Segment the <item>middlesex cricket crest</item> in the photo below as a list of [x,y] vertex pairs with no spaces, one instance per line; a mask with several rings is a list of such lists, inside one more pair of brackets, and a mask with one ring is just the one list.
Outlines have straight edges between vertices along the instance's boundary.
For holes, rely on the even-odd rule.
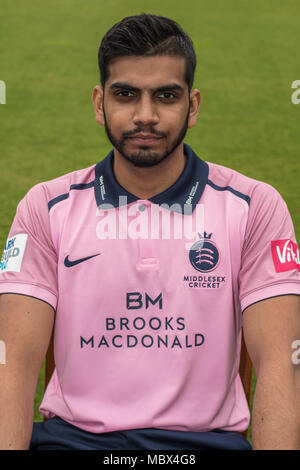
[[215,242],[211,240],[212,233],[208,234],[205,231],[203,235],[198,233],[199,236],[199,240],[193,244],[189,252],[189,258],[192,265],[197,271],[204,273],[209,272],[213,270],[218,266],[220,259],[220,254]]

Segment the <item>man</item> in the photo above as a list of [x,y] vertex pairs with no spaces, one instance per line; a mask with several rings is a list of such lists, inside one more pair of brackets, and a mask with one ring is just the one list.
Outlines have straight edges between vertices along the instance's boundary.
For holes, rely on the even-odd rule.
[[[224,167],[202,161],[184,141],[187,129],[195,126],[201,101],[199,89],[192,89],[196,58],[190,39],[174,21],[153,15],[142,15],[126,18],[111,28],[102,40],[99,51],[99,63],[102,87],[96,85],[92,95],[96,120],[105,129],[113,148],[107,157],[95,165],[34,186],[19,204],[2,258],[0,331],[7,348],[7,364],[1,367],[1,398],[0,443],[5,449],[250,449],[249,443],[240,433],[249,427],[249,411],[238,372],[242,324],[247,345],[257,376],[252,425],[254,449],[299,449],[299,404],[296,400],[299,369],[292,361],[292,342],[299,338],[299,256],[292,222],[286,205],[275,189]],[[55,318],[55,370],[39,409],[50,421],[33,425],[32,405],[39,372],[46,353]]]

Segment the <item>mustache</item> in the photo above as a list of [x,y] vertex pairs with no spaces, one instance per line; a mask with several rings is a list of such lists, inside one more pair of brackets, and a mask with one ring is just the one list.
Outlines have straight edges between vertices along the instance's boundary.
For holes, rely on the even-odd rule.
[[150,128],[151,129],[143,129],[140,127],[133,130],[124,132],[123,133],[123,137],[126,138],[132,137],[134,135],[141,133],[150,134],[154,135],[158,137],[167,137],[167,133],[163,132],[159,132],[154,129]]

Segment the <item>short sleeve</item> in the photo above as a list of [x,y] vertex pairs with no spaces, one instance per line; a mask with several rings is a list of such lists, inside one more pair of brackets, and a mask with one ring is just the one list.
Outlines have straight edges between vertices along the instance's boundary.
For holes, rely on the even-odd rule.
[[262,300],[276,296],[292,294],[300,295],[300,267],[299,252],[292,220],[286,204],[278,192],[271,186],[265,183],[258,183],[255,188],[251,197],[249,213],[243,247],[241,265],[239,276],[239,288],[240,302],[242,311],[250,305]]
[[19,203],[4,249],[1,259],[0,266],[0,294],[7,293],[21,294],[37,298],[46,302],[56,309],[57,301],[57,255],[52,241],[47,200],[41,183],[32,188]]

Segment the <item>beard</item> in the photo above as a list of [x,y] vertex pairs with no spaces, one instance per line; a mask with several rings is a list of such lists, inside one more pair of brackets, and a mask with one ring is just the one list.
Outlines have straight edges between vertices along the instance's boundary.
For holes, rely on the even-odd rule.
[[128,161],[137,167],[151,167],[160,163],[171,155],[182,142],[188,130],[188,125],[190,106],[187,113],[184,124],[177,135],[166,149],[161,153],[151,150],[149,146],[141,146],[139,150],[129,153],[125,151],[126,140],[136,134],[143,132],[152,134],[163,139],[167,137],[169,133],[158,132],[154,129],[151,128],[147,129],[139,127],[131,131],[124,132],[119,140],[114,134],[113,134],[108,124],[106,117],[103,102],[103,109],[105,125],[105,130],[108,138],[115,149]]

